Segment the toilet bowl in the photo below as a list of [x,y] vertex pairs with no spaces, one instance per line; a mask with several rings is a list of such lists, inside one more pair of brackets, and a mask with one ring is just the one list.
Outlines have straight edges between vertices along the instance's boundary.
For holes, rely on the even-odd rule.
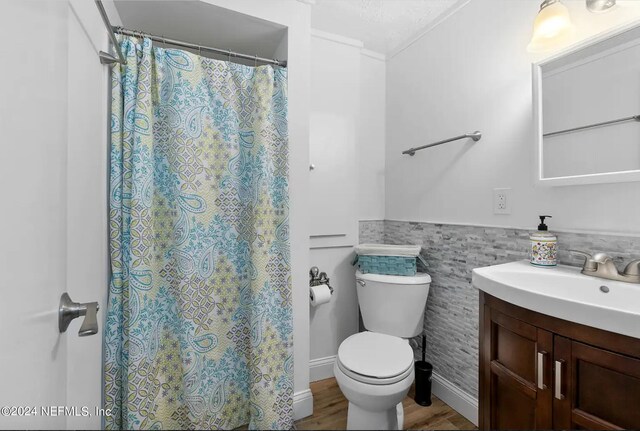
[[402,401],[406,396],[414,380],[414,355],[407,339],[422,333],[425,307],[431,280],[428,274],[418,274],[414,276],[391,276],[356,272],[356,284],[358,299],[364,325],[367,331],[352,335],[343,341],[339,347],[334,366],[334,375],[341,390],[349,402],[348,411],[347,429],[367,429],[396,430],[403,429],[403,412]]
[[377,429],[398,430],[403,428],[403,411],[401,403],[407,394],[414,379],[413,352],[407,341],[398,337],[372,332],[363,332],[347,338],[340,346],[334,367],[334,374],[341,390],[349,402],[347,429]]

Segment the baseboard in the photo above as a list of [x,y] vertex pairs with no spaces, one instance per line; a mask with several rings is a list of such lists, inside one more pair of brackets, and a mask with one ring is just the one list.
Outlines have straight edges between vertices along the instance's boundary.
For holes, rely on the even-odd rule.
[[293,410],[294,420],[298,420],[313,415],[313,397],[312,393],[310,389],[306,389],[306,390],[294,393],[293,398]]
[[433,373],[432,380],[432,393],[437,397],[470,421],[477,426],[478,424],[478,400],[474,398],[437,373]]
[[313,382],[330,378],[334,377],[333,368],[336,356],[331,356],[320,358],[310,360],[309,364],[310,372],[310,381]]

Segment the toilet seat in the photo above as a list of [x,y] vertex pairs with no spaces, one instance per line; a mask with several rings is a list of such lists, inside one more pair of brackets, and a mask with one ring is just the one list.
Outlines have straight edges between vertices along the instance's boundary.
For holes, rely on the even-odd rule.
[[361,383],[376,385],[390,385],[398,382],[410,376],[413,370],[413,365],[409,366],[406,371],[396,376],[388,378],[380,378],[368,376],[363,375],[350,370],[343,365],[339,359],[338,359],[336,363],[338,367],[344,374],[352,379]]
[[351,336],[342,342],[339,348],[336,363],[343,373],[354,380],[364,383],[378,385],[387,385],[396,383],[410,376],[413,370],[413,363],[414,359],[413,352],[407,341],[401,338],[389,335],[371,332],[363,332]]

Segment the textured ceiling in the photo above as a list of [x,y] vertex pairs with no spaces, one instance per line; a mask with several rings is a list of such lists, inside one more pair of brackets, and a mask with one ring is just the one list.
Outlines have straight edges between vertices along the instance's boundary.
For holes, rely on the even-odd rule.
[[385,54],[390,54],[400,45],[414,37],[422,30],[442,15],[461,3],[461,0],[317,0],[312,7],[312,27],[319,30],[357,39],[364,43],[365,48]]

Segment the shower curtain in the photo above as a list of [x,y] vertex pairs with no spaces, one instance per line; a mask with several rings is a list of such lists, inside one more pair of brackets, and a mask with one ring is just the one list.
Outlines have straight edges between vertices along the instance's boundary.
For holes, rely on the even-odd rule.
[[105,418],[107,429],[231,429],[248,423],[251,429],[292,429],[292,318],[288,218],[287,70],[270,66],[251,67],[202,57],[185,51],[153,47],[150,39],[121,38],[126,64],[112,69],[112,94],[110,182],[110,256],[112,273],[105,332],[104,401],[111,414]]

